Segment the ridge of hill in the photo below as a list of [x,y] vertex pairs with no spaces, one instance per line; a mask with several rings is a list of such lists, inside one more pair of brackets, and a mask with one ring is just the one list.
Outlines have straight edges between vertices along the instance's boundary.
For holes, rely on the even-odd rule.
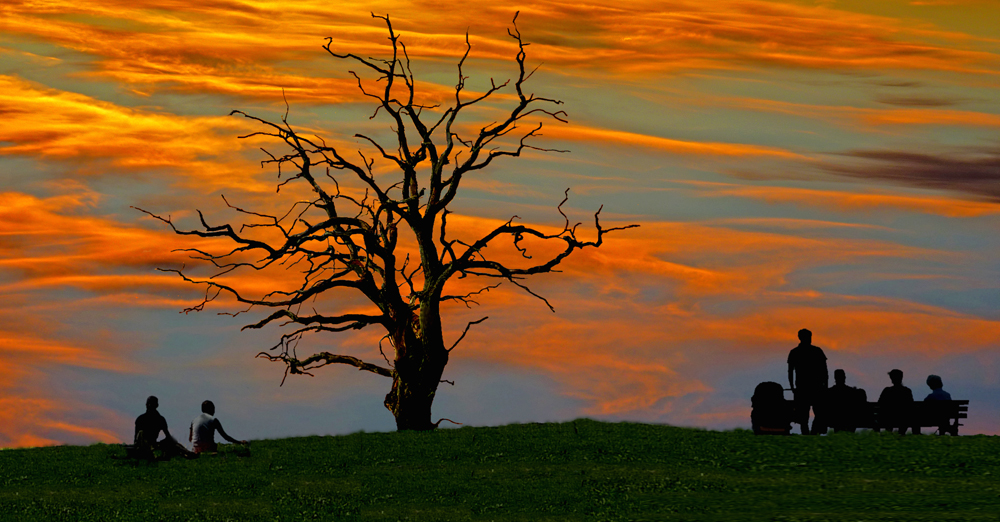
[[347,520],[437,521],[458,520],[588,520],[995,520],[1000,509],[1000,440],[993,436],[941,437],[866,433],[776,437],[755,436],[747,429],[723,432],[649,424],[609,423],[580,419],[571,422],[443,429],[430,432],[363,433],[252,441],[250,447],[224,446],[220,453],[195,459],[146,462],[127,459],[121,446],[98,444],[86,447],[66,446],[0,450],[0,520],[236,520],[240,521]]

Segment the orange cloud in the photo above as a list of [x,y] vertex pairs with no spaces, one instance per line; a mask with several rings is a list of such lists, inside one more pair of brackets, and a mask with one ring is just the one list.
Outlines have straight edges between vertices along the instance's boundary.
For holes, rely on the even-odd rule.
[[[321,103],[359,100],[349,81],[311,74],[317,60],[331,60],[319,47],[325,37],[333,37],[333,48],[366,56],[386,55],[385,29],[369,12],[392,15],[412,58],[455,61],[464,50],[464,32],[471,32],[474,60],[511,60],[516,50],[506,33],[513,11],[510,7],[467,3],[423,4],[417,9],[392,2],[358,5],[341,4],[336,21],[329,18],[325,5],[314,0],[290,4],[258,1],[253,3],[207,2],[196,5],[147,0],[133,2],[84,0],[45,3],[7,2],[2,9],[7,33],[31,35],[97,57],[99,74],[127,82],[140,93],[165,86],[187,92],[211,92],[256,99],[281,100],[280,87],[293,99]],[[914,30],[898,19],[853,13],[833,8],[772,1],[732,0],[707,4],[691,1],[674,2],[669,10],[654,2],[638,0],[610,8],[603,4],[538,3],[523,8],[518,22],[531,46],[530,59],[566,71],[607,71],[632,75],[696,69],[739,69],[751,64],[771,64],[789,67],[840,69],[922,69],[997,74],[998,57],[985,47],[976,49],[976,38],[927,26]],[[472,27],[466,12],[478,12]]]
[[38,365],[59,364],[122,372],[130,372],[138,370],[131,363],[121,360],[109,350],[105,350],[79,344],[40,337],[33,334],[22,332],[0,331],[0,339],[8,348],[8,352],[4,357],[6,365],[15,364]]
[[[637,278],[676,292],[674,305],[691,304],[707,297],[727,296],[733,299],[756,298],[787,284],[789,275],[809,268],[856,263],[869,259],[881,258],[955,260],[959,255],[949,252],[908,246],[886,241],[825,237],[799,225],[772,232],[728,228],[725,222],[694,223],[668,222],[642,222],[640,228],[611,234],[599,249],[587,249],[573,254],[572,261],[560,265],[561,277],[571,277],[566,288],[595,284],[616,286],[615,293],[625,298],[635,297],[636,288],[629,278]],[[471,243],[502,222],[453,214],[449,219],[449,238],[460,238]],[[531,261],[524,260],[509,242],[499,241],[485,250],[487,256],[513,266],[527,266]],[[545,259],[559,250],[559,244],[525,241],[525,245],[534,259]],[[605,226],[632,222],[604,217]],[[547,226],[536,226],[543,231],[554,234],[558,229]],[[584,226],[579,227],[580,238],[590,233]],[[495,298],[492,293],[483,300]]]
[[575,140],[606,145],[643,147],[675,154],[742,157],[751,156],[773,157],[788,159],[807,159],[807,157],[785,149],[773,147],[746,144],[691,141],[678,140],[628,132],[574,125],[565,125],[553,124],[544,128],[544,137],[551,139]]
[[875,125],[943,125],[1000,127],[1000,115],[980,112],[936,109],[898,109],[892,110],[856,109],[857,117],[865,123]]
[[[48,446],[64,443],[67,439],[85,443],[101,442],[108,443],[122,442],[114,432],[101,428],[90,427],[80,423],[68,422],[64,419],[74,416],[74,411],[85,411],[92,416],[95,409],[73,401],[60,401],[44,398],[17,397],[8,395],[9,390],[4,390],[4,396],[0,397],[0,447],[7,448]],[[97,410],[98,422],[106,425],[121,424],[122,420],[109,411]]]
[[78,174],[106,175],[113,171],[109,166],[128,171],[166,169],[181,175],[171,181],[204,191],[222,188],[252,192],[273,193],[276,182],[265,178],[258,162],[242,158],[239,151],[260,145],[261,140],[238,140],[237,135],[252,132],[246,119],[234,117],[187,117],[148,110],[127,108],[83,95],[49,88],[11,76],[0,75],[0,113],[4,113],[6,124],[0,130],[0,155],[18,155],[57,160],[72,160]]
[[[0,193],[0,269],[17,275],[12,282],[0,284],[0,291],[13,294],[72,288],[97,294],[80,298],[82,302],[104,301],[180,309],[196,304],[203,295],[205,286],[186,283],[174,274],[158,272],[154,268],[180,268],[185,264],[190,277],[204,279],[219,271],[206,262],[189,259],[190,253],[173,250],[195,248],[208,252],[223,253],[233,249],[229,242],[176,235],[167,226],[148,218],[150,230],[86,214],[100,197],[87,189],[78,189],[74,194],[41,198],[21,193]],[[260,272],[245,270],[234,272],[216,280],[232,285],[249,297],[258,298],[277,288],[290,289],[302,284],[302,274],[281,266]],[[196,219],[174,217],[178,228],[201,228]],[[80,306],[71,300],[58,302],[61,307]],[[228,217],[238,224],[242,217],[231,211]],[[135,212],[136,222],[145,216]],[[224,294],[221,302],[228,301],[228,296]],[[221,217],[209,221],[217,224]],[[251,255],[245,261],[257,259]]]
[[766,187],[695,181],[682,181],[681,183],[697,187],[698,194],[703,197],[741,197],[762,200],[771,203],[788,203],[805,206],[820,206],[839,211],[872,210],[882,208],[910,211],[956,218],[968,218],[992,215],[1000,213],[1000,203],[967,200],[955,198],[928,196],[913,196],[885,193],[860,193],[784,187]]
[[[3,154],[27,154],[44,157],[67,158],[101,157],[113,158],[116,164],[128,167],[174,166],[179,159],[188,159],[202,155],[215,155],[219,149],[221,137],[215,131],[222,129],[235,133],[239,123],[235,118],[213,117],[184,118],[167,114],[128,109],[83,95],[51,89],[10,76],[0,76],[0,110],[4,113],[7,124],[0,131],[0,141],[14,143],[0,149]],[[231,149],[231,138],[226,136],[226,149]]]
[[[16,269],[29,278],[38,277],[72,278],[114,267],[145,268],[150,269],[160,264],[178,264],[184,256],[168,252],[173,238],[164,233],[155,233],[107,219],[87,215],[86,211],[95,204],[99,196],[94,192],[84,189],[74,194],[40,198],[26,194],[12,192],[0,193],[0,250],[3,254],[0,264],[0,268]],[[11,290],[23,287],[23,283],[13,283]]]
[[843,106],[830,106],[788,102],[764,99],[702,95],[691,101],[692,103],[721,105],[736,108],[779,113],[827,120],[842,123],[861,130],[874,126],[897,125],[937,125],[995,127],[1000,126],[1000,116],[992,113],[933,108],[911,108],[883,109]]

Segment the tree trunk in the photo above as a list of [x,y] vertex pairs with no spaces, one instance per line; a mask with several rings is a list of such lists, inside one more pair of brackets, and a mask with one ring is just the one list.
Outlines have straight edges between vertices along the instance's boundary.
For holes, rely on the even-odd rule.
[[396,422],[397,430],[430,430],[436,428],[435,424],[431,422],[431,408],[434,396],[436,390],[414,383],[408,384],[398,374],[394,379],[392,389],[385,399],[385,405],[394,415]]
[[431,341],[432,347],[425,344],[428,340],[411,331],[400,335],[396,342],[395,374],[391,391],[386,395],[384,404],[393,414],[396,420],[397,430],[434,430],[438,425],[431,421],[431,407],[448,359],[448,353],[441,342],[441,335],[431,336],[439,342]]
[[417,371],[405,372],[397,368],[391,391],[387,394],[384,404],[393,414],[396,420],[397,430],[429,430],[437,427],[431,420],[431,407],[444,368],[444,364],[425,361],[424,367]]

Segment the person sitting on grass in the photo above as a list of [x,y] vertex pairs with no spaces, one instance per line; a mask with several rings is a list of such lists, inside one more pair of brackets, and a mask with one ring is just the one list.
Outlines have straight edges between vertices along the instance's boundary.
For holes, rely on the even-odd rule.
[[215,407],[213,402],[209,400],[204,400],[201,407],[203,413],[194,419],[191,424],[189,434],[189,440],[194,444],[194,450],[197,454],[208,452],[218,452],[218,447],[214,440],[214,432],[217,430],[222,437],[231,443],[238,444],[249,444],[244,440],[237,440],[229,436],[224,430],[219,420],[214,417],[215,411]]
[[[161,450],[163,459],[169,459],[180,454],[190,459],[198,455],[189,451],[173,438],[169,432],[166,421],[158,411],[158,398],[154,396],[149,396],[146,401],[146,412],[136,418],[135,424],[134,447],[137,455],[143,458],[152,459],[154,455],[154,450]],[[164,439],[157,441],[160,431],[165,435]]]

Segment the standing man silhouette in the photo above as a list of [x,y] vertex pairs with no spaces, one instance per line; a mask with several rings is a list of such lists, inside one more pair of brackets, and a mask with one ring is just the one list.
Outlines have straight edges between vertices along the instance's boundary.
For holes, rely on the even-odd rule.
[[[799,345],[791,350],[788,357],[788,374],[789,382],[793,392],[797,421],[801,426],[802,434],[819,434],[827,430],[822,420],[822,403],[828,387],[829,376],[826,362],[827,358],[821,348],[812,345],[812,332],[807,329],[801,329],[798,333]],[[813,427],[811,433],[808,426],[810,406],[814,414]]]

